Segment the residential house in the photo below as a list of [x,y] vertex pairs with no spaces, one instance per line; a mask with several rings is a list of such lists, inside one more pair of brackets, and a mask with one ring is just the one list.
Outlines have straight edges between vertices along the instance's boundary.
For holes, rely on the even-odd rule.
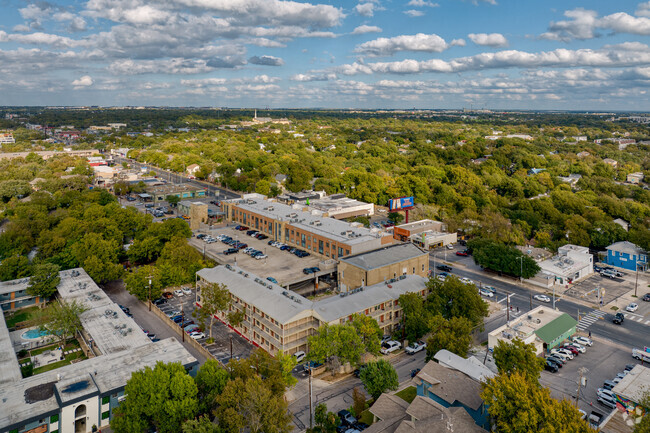
[[583,152],[580,152],[576,155],[580,158],[585,158],[591,155],[590,153],[586,151],[581,151]]
[[619,163],[615,160],[610,158],[606,158],[602,160],[604,163],[609,165],[615,168],[617,168],[618,164]]
[[626,231],[630,230],[629,229],[629,223],[626,221],[620,218],[618,218],[613,221],[613,222],[619,225]]
[[634,172],[636,173],[631,173],[627,175],[627,181],[628,183],[637,184],[641,183],[644,179],[644,174],[641,172]]
[[644,271],[648,269],[648,253],[638,246],[628,241],[620,241],[622,242],[617,242],[607,247],[607,263],[613,266],[633,271],[639,270]]
[[195,177],[197,172],[200,171],[200,166],[197,164],[190,164],[186,169],[187,172],[190,177]]

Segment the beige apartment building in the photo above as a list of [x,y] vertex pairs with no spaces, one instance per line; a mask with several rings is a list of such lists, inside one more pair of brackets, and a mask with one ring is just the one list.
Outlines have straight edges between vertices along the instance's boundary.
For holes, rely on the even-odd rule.
[[289,205],[283,204],[259,194],[246,194],[241,199],[225,200],[221,202],[222,208],[226,215],[226,220],[244,225],[267,234],[270,238],[324,257],[336,259],[353,254],[374,250],[393,243],[392,235],[377,229],[367,229],[360,224],[341,221],[326,216],[321,212],[299,204]]
[[362,287],[369,286],[395,279],[404,275],[418,275],[422,277],[427,277],[429,272],[429,258],[428,253],[423,251],[411,243],[406,243],[389,246],[381,249],[341,258],[338,267],[338,278],[340,291],[348,291]]
[[397,300],[401,294],[412,292],[425,296],[428,292],[426,285],[427,279],[417,275],[400,276],[391,284],[382,283],[345,292],[314,302],[271,282],[249,273],[236,266],[226,265],[200,270],[197,274],[197,283],[198,303],[201,303],[201,289],[205,284],[216,283],[224,284],[231,294],[231,305],[228,311],[220,312],[214,316],[228,325],[227,313],[237,311],[244,312],[243,322],[235,326],[228,324],[248,340],[274,355],[280,350],[292,354],[298,351],[307,351],[307,339],[323,324],[340,324],[350,320],[355,313],[373,316],[385,334],[390,334],[401,319],[401,308]]

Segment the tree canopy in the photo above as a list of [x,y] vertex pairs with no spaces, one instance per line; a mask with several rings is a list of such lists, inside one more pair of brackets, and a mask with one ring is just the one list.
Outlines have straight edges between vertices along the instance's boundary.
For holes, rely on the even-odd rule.
[[383,393],[390,390],[397,390],[399,383],[397,372],[390,362],[384,359],[379,359],[376,361],[371,361],[364,365],[360,372],[360,376],[359,377],[366,390],[375,400]]
[[519,372],[532,380],[537,380],[541,371],[544,369],[545,362],[543,358],[537,356],[534,345],[525,343],[521,340],[516,338],[510,342],[500,340],[494,348],[493,353],[495,363],[500,374],[511,374],[515,372]]

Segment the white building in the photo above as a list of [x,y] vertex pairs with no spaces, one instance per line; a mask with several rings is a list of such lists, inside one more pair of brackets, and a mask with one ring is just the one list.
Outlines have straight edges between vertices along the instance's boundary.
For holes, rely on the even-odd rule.
[[14,144],[15,142],[15,140],[12,133],[8,133],[2,132],[4,133],[0,133],[0,145],[3,144]]
[[535,277],[526,281],[539,286],[548,288],[556,284],[560,285],[564,285],[573,283],[587,277],[593,273],[593,256],[589,252],[589,248],[568,244],[559,248],[556,256],[538,263],[541,270]]

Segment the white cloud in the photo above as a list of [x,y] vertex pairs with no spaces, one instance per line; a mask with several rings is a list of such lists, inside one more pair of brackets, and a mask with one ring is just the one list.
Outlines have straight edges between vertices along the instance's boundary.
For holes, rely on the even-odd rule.
[[465,40],[461,38],[462,39],[453,39],[450,43],[449,45],[452,46],[466,46],[466,42]]
[[478,45],[482,46],[499,47],[503,47],[508,45],[508,41],[502,34],[498,33],[493,33],[489,34],[483,33],[478,34],[469,34],[468,37],[472,42]]
[[435,34],[427,34],[419,33],[415,35],[402,35],[390,38],[380,38],[366,42],[357,46],[354,51],[361,54],[373,56],[382,56],[391,55],[399,51],[439,52],[446,50],[449,46],[441,37]]
[[283,59],[273,56],[266,55],[262,56],[253,56],[248,59],[248,62],[252,64],[267,66],[282,66],[284,63]]
[[364,25],[360,25],[353,30],[352,34],[362,34],[371,33],[375,32],[378,33],[382,32],[382,28],[375,26]]
[[650,1],[646,1],[648,2],[641,3],[637,6],[637,10],[635,11],[635,15],[638,16],[646,17],[650,17]]
[[374,3],[370,2],[365,2],[367,3],[360,3],[355,6],[355,11],[360,15],[368,17],[372,17],[377,7],[378,6]]
[[432,2],[428,0],[410,0],[407,4],[407,6],[420,7],[439,7],[439,4],[437,3]]
[[90,76],[86,75],[75,80],[71,83],[72,85],[78,88],[88,87],[93,85],[93,80]]
[[407,10],[403,12],[405,14],[411,17],[420,17],[424,15],[424,12],[423,12],[419,10],[411,9],[412,10]]
[[596,11],[579,8],[571,10],[565,11],[564,14],[570,20],[551,22],[547,32],[543,33],[540,37],[544,39],[564,41],[566,42],[575,39],[591,39],[600,36],[597,30],[604,30],[619,33],[623,33],[647,36],[650,35],[650,2],[647,2],[639,4],[634,16],[628,14],[624,12],[618,12],[608,15],[599,18]]
[[180,75],[206,73],[218,68],[228,67],[230,66],[223,66],[217,61],[213,62],[196,59],[189,59],[176,58],[172,59],[164,59],[135,61],[130,59],[115,61],[108,66],[108,71],[116,75],[162,74],[169,74]]

